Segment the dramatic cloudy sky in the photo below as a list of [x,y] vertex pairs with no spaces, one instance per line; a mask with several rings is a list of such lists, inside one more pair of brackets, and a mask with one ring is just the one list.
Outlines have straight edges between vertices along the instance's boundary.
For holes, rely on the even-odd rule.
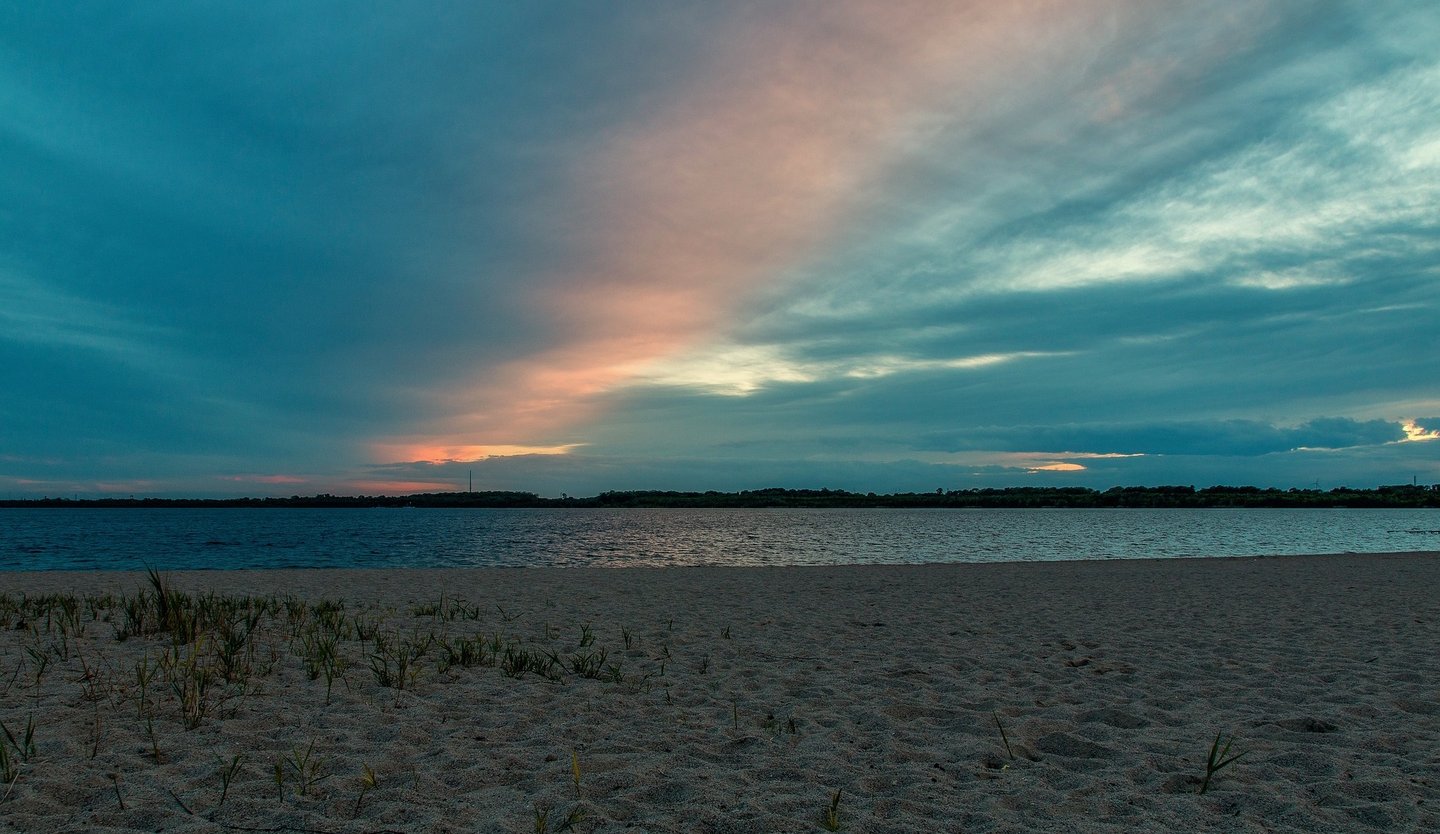
[[475,487],[589,495],[604,489],[822,487],[883,491],[1011,485],[1248,484],[1303,487],[1440,481],[1440,81],[1440,5],[1421,2],[1066,0],[442,3],[7,3],[0,10],[0,495],[379,493]]

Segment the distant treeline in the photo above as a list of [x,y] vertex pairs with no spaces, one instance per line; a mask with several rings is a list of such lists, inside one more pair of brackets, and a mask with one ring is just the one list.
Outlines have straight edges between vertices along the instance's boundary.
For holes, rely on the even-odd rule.
[[1329,491],[1219,486],[1197,489],[1191,486],[1117,487],[1102,491],[1085,488],[1018,487],[990,489],[937,490],[929,493],[875,494],[826,489],[766,489],[735,492],[613,491],[590,497],[543,498],[532,493],[499,491],[430,493],[401,496],[337,496],[327,494],[279,498],[194,499],[128,498],[2,500],[0,507],[115,507],[194,508],[252,507],[271,508],[425,508],[877,508],[1407,508],[1440,507],[1440,484],[1382,486],[1375,489],[1334,488]]

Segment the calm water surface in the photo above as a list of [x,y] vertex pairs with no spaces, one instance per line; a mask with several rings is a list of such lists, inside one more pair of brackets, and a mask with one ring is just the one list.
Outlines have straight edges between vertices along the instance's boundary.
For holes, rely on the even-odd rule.
[[312,567],[480,567],[894,564],[1440,550],[1440,510],[1011,510],[565,509],[509,510],[423,509],[0,509],[0,570],[101,569],[222,569]]

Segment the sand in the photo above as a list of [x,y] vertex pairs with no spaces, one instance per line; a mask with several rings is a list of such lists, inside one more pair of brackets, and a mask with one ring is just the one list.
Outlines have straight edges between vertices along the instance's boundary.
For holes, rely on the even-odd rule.
[[[291,622],[284,607],[258,625],[249,679],[207,690],[204,713],[187,729],[178,681],[188,659],[218,681],[217,639],[176,647],[168,634],[115,637],[121,609],[80,610],[83,633],[19,613],[21,594],[135,594],[145,575],[110,573],[0,573],[0,718],[11,733],[12,785],[0,784],[0,831],[535,832],[640,832],[815,832],[832,823],[849,832],[1440,831],[1440,553],[1411,554],[933,566],[730,569],[176,572],[172,586],[193,593],[284,595],[308,602],[304,621]],[[564,662],[608,651],[599,679],[565,670],[560,681],[479,664],[440,670],[443,648],[432,642],[402,689],[382,685],[371,667],[374,642],[339,641],[342,678],[308,677],[302,636],[321,598],[346,600],[345,620],[395,634],[390,645],[483,635],[526,650],[550,650]],[[1197,792],[1217,732],[1242,755]],[[178,661],[140,690],[136,664],[156,665],[167,651]],[[33,751],[24,750],[24,729],[33,716]]]

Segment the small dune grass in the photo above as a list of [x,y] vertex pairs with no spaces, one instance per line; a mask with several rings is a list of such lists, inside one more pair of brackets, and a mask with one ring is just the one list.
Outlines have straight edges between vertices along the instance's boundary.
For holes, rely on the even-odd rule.
[[1219,771],[1242,757],[1244,752],[1228,755],[1234,740],[1233,736],[1221,746],[1221,740],[1222,734],[1217,732],[1206,760],[1206,772],[1199,786],[1197,793],[1201,795],[1205,794],[1214,775]]
[[1003,724],[997,711],[992,711],[992,716],[999,732],[1005,749],[1010,760],[1015,760],[1015,755],[1009,741]]
[[821,825],[825,830],[833,832],[839,831],[842,827],[838,810],[843,791],[843,789],[837,789],[832,796],[829,806],[822,812]]
[[352,815],[353,816],[358,816],[367,793],[376,788],[378,784],[378,780],[372,768],[366,763],[362,763],[362,773],[360,779],[360,789]]

